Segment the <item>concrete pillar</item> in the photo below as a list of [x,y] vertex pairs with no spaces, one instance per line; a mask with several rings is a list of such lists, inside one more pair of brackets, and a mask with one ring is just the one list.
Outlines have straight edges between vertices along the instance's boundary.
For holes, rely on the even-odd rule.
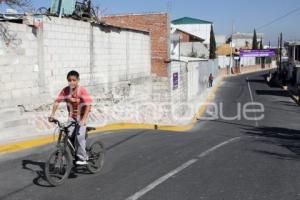
[[47,92],[45,70],[44,53],[44,32],[43,27],[38,27],[40,28],[35,28],[35,29],[37,36],[37,40],[38,46],[37,50],[38,60],[38,78],[39,94],[42,95],[46,94]]
[[94,25],[92,24],[90,24],[90,37],[89,41],[90,53],[90,79],[89,81],[90,85],[95,85],[95,80],[94,73],[95,75],[94,71],[95,69],[94,52],[95,54],[94,49],[94,34],[93,29],[94,31]]
[[296,46],[297,45],[293,46],[293,59],[295,62],[296,56]]
[[129,33],[127,30],[126,35],[126,79],[128,82],[128,78],[129,66],[130,68],[129,63],[130,59],[130,55],[129,48],[130,50],[129,45],[130,45],[129,42],[130,44],[129,37]]

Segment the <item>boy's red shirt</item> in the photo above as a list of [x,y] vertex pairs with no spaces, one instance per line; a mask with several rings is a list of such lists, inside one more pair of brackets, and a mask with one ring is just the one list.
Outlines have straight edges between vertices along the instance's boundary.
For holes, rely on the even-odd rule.
[[88,106],[92,104],[92,99],[87,90],[83,87],[79,86],[74,90],[73,90],[68,86],[61,91],[56,99],[56,102],[60,103],[61,102],[66,102],[70,118],[71,117],[76,119],[80,118],[81,120],[85,112],[86,106]]

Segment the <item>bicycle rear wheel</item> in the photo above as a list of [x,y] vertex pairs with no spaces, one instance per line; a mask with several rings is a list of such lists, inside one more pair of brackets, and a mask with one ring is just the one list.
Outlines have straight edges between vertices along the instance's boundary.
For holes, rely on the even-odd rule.
[[94,174],[99,173],[101,170],[104,164],[104,162],[106,151],[104,146],[102,142],[98,141],[94,142],[93,142],[87,150],[87,151],[89,158],[87,167],[88,171]]
[[46,163],[45,168],[45,175],[49,183],[53,186],[58,186],[64,183],[64,182],[68,177],[70,173],[72,166],[72,157],[70,151],[67,149],[59,148],[50,154],[49,158]]

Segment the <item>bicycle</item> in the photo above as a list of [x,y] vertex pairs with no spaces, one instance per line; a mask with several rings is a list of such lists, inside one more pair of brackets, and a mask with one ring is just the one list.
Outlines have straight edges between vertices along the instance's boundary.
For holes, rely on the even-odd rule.
[[[76,151],[75,145],[76,136],[79,125],[76,121],[72,122],[68,125],[62,123],[56,119],[51,118],[49,121],[58,125],[59,133],[55,151],[51,153],[45,165],[45,175],[48,182],[53,186],[57,186],[62,185],[69,176],[73,167],[73,166],[78,167],[75,165]],[[95,141],[90,144],[92,145],[87,145],[86,152],[87,150],[88,158],[87,165],[83,167],[92,174],[95,174],[100,172],[104,164],[104,160],[106,151],[104,146],[101,141]],[[70,137],[69,132],[69,128],[73,126],[76,128],[74,132]],[[96,129],[92,127],[87,127],[86,138],[88,137],[88,132]]]

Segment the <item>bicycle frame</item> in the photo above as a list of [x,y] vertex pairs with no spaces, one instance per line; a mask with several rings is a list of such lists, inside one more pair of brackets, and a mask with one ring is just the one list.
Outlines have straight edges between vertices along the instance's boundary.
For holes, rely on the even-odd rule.
[[[79,128],[79,125],[77,121],[73,121],[67,126],[62,125],[59,121],[53,118],[49,118],[49,121],[54,123],[58,125],[59,129],[59,134],[57,142],[57,148],[63,147],[64,151],[68,146],[71,151],[72,155],[75,156],[76,151],[76,147],[75,147],[73,142],[70,139],[69,132],[69,128],[72,126],[76,127],[75,128],[73,133],[72,133],[72,138],[73,136],[75,141],[76,139],[76,135],[74,136],[73,134],[75,134],[80,130],[76,130]],[[87,133],[92,130],[96,130],[95,128],[91,127],[87,127],[86,134],[86,140],[88,136],[88,134]],[[63,146],[61,145],[62,143],[63,145]]]
[[[69,132],[68,128],[74,125],[76,130],[77,125],[76,121],[75,123],[70,123],[72,124],[67,127],[62,127],[58,122],[59,130],[59,134],[57,142],[57,148],[63,147],[64,151],[66,148],[67,147],[69,147],[73,156],[75,156],[75,154],[76,150],[74,145],[71,141],[70,139]],[[76,137],[75,138],[76,140]]]

